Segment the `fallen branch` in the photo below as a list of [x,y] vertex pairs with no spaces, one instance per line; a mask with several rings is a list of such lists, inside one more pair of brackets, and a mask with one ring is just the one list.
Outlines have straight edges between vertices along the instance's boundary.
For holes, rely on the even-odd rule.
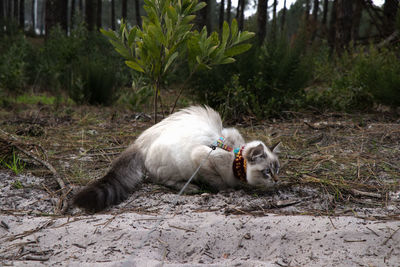
[[370,192],[366,192],[355,189],[351,189],[350,192],[356,196],[363,196],[377,198],[382,198],[381,194],[377,193]]

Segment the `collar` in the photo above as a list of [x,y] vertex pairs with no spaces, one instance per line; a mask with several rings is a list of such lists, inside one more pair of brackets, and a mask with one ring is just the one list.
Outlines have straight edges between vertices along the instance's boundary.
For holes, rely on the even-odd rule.
[[234,176],[241,181],[246,183],[247,181],[246,177],[247,163],[243,156],[243,152],[244,146],[240,147],[242,148],[237,148],[233,149],[233,148],[225,144],[224,145],[225,140],[222,136],[218,138],[218,140],[210,147],[218,147],[225,150],[229,152],[234,152],[235,156],[232,167]]
[[247,166],[247,162],[243,155],[243,153],[244,145],[243,147],[234,149],[235,157],[234,161],[233,162],[233,172],[235,177],[241,181],[245,183],[247,182],[246,175]]

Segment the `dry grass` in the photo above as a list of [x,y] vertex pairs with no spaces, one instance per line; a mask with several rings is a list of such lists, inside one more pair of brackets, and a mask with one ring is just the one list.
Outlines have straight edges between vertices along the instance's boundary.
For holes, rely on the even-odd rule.
[[[372,199],[368,204],[385,206],[391,192],[398,192],[400,177],[400,124],[398,120],[380,115],[358,115],[332,114],[321,116],[302,114],[292,114],[291,119],[259,122],[255,125],[249,123],[237,125],[248,139],[259,139],[271,144],[277,141],[282,141],[284,146],[281,157],[282,166],[281,179],[286,186],[308,186],[318,188],[322,194],[332,195],[332,208],[338,203],[351,202],[366,205],[365,198]],[[84,184],[103,175],[113,159],[125,148],[145,129],[151,125],[149,117],[114,108],[85,107],[61,107],[57,109],[51,106],[31,105],[19,105],[10,110],[0,110],[1,129],[19,139],[13,143],[17,144],[43,160],[52,164],[68,187]],[[49,171],[20,152],[18,156],[26,162],[26,170],[38,176],[52,176]],[[3,135],[0,144],[1,157],[9,157],[12,153],[13,145],[6,141],[8,137]],[[56,191],[57,184],[52,187]]]

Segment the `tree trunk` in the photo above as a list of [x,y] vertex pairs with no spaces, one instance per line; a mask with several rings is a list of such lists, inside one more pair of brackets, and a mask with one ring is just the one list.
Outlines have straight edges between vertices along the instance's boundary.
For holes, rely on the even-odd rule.
[[97,29],[100,29],[102,26],[102,0],[97,0],[97,8],[96,23]]
[[83,13],[83,0],[79,0],[79,9],[81,13],[82,15]]
[[353,0],[338,0],[337,26],[336,35],[337,43],[336,41],[337,46],[336,48],[339,54],[345,49],[347,48],[351,40],[352,33],[353,17]]
[[266,30],[267,16],[267,12],[268,0],[260,0],[258,1],[257,10],[257,32],[258,44],[261,46],[263,43],[266,36]]
[[311,40],[315,40],[317,33],[318,18],[319,4],[319,0],[314,0],[313,4],[312,19],[312,31]]
[[19,7],[19,23],[22,30],[26,29],[25,28],[25,0],[20,0]]
[[220,2],[219,19],[219,29],[221,33],[222,31],[224,19],[225,4],[224,0],[221,0]]
[[211,33],[212,29],[211,30],[210,13],[211,8],[210,5],[211,1],[209,0],[203,0],[203,2],[205,2],[207,4],[203,9],[199,10],[198,20],[197,21],[197,26],[200,31],[204,26],[206,26],[208,33]]
[[46,37],[48,37],[52,28],[56,26],[58,21],[57,15],[57,5],[56,0],[47,0],[45,3],[45,31]]
[[73,0],[71,2],[71,7],[70,22],[70,30],[72,30],[74,25],[74,22],[76,10],[76,4],[75,2],[77,1]]
[[231,21],[231,12],[232,4],[232,0],[227,0],[227,12],[226,10],[227,16],[227,21],[230,25]]
[[310,0],[306,0],[305,13],[305,25],[309,25],[308,22],[309,22],[310,6]]
[[115,18],[115,0],[111,0],[111,26],[112,30],[115,30],[116,29]]
[[127,0],[122,0],[122,18],[126,24],[127,21]]
[[0,1],[0,23],[2,23],[4,19],[4,9],[5,11],[4,4],[5,4],[4,1]]
[[5,3],[7,3],[6,13],[6,17],[9,19],[13,18],[12,17],[12,0],[9,0]]
[[37,16],[35,11],[36,9],[37,2],[38,1],[34,0],[32,2],[31,12],[32,28],[33,34],[37,33],[36,32],[36,16]]
[[136,23],[139,28],[142,28],[142,22],[140,10],[140,0],[135,0],[135,9]]
[[364,0],[355,0],[355,4],[353,20],[352,36],[352,40],[354,40],[354,45],[359,38],[359,29],[362,15],[362,11],[363,7],[362,2]]
[[93,31],[95,27],[95,16],[96,12],[95,7],[95,0],[86,0],[85,13],[85,18],[87,25],[87,27],[89,31]]
[[323,7],[323,13],[322,22],[321,22],[323,27],[326,27],[327,21],[327,17],[329,6],[329,0],[324,0]]
[[284,0],[284,6],[282,10],[281,25],[281,34],[283,34],[285,29],[286,19],[286,14],[287,10],[286,5],[286,0]]
[[332,53],[335,47],[336,35],[336,28],[337,10],[337,1],[339,0],[334,0],[332,4],[332,7],[331,12],[329,25],[328,42],[331,49],[331,51]]
[[276,40],[277,28],[277,0],[274,0],[273,7],[273,13],[271,29],[271,40],[274,44]]
[[13,3],[13,15],[15,22],[18,22],[19,21],[18,17],[19,11],[18,1],[19,2],[18,0],[14,0]]
[[244,25],[244,16],[245,4],[245,0],[241,0],[240,3],[240,13],[238,26],[239,30],[243,31]]
[[389,36],[393,33],[395,29],[396,17],[398,12],[399,6],[399,0],[385,0],[384,7],[383,6],[384,14],[384,35],[385,37]]

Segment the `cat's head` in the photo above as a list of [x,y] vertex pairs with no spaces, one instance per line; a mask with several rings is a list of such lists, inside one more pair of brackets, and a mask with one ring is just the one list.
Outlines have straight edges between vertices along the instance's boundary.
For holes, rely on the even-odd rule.
[[274,182],[278,181],[278,176],[280,168],[279,160],[277,155],[280,151],[280,142],[269,148],[261,141],[254,141],[247,144],[246,145],[243,151],[243,155],[247,162],[247,168],[246,172],[247,178],[247,183],[251,185],[262,185],[271,184],[273,180]]

